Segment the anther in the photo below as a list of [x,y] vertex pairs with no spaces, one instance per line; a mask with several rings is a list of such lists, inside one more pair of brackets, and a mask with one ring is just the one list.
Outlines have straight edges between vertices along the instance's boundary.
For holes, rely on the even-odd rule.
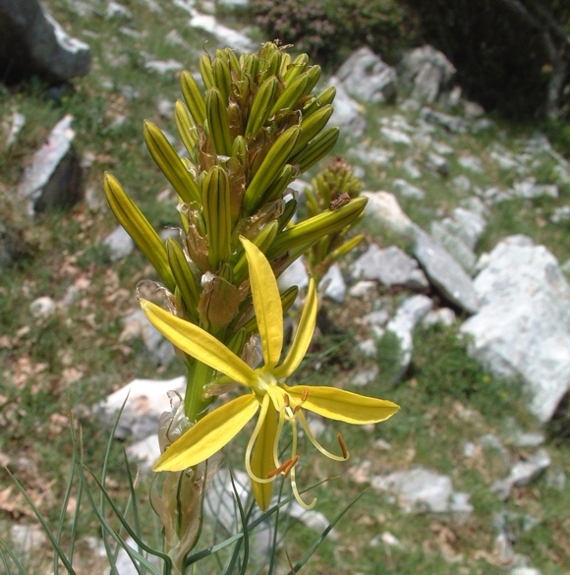
[[302,402],[306,401],[307,397],[308,397],[309,391],[308,389],[305,389],[302,394],[301,398]]
[[296,405],[293,411],[294,415],[295,414],[301,409],[302,405],[301,404],[297,404],[299,405]]
[[342,453],[344,460],[348,459],[349,453],[347,449],[347,447],[340,433],[337,433],[337,439],[339,443]]
[[284,477],[288,476],[290,472],[299,460],[301,456],[297,455],[296,456],[288,461],[288,465],[284,471]]
[[284,394],[284,403],[286,407],[290,407],[290,399],[288,395],[289,394]]
[[268,472],[266,476],[268,478],[274,477],[275,476],[281,473],[286,470],[293,461],[294,460],[290,458],[278,467],[273,470]]

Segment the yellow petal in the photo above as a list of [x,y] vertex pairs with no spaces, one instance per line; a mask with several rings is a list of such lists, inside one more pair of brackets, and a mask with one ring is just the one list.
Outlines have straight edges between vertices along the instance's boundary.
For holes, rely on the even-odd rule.
[[[277,467],[273,457],[273,451],[277,430],[277,417],[275,411],[271,408],[267,413],[265,417],[254,447],[251,460],[251,468],[256,477],[261,478],[266,478],[268,473]],[[261,510],[264,511],[268,508],[271,498],[273,482],[265,483],[260,483],[252,480],[252,487],[254,496],[257,503]]]
[[259,332],[261,338],[264,362],[265,367],[270,368],[274,367],[279,361],[283,344],[283,320],[281,299],[274,273],[265,255],[251,242],[244,237],[240,237],[243,246],[247,256],[253,303]]
[[302,407],[327,418],[352,424],[363,424],[376,423],[388,419],[400,409],[398,405],[390,401],[363,396],[352,392],[323,386],[298,386],[290,387],[282,384],[282,389],[291,396],[295,403],[301,401],[304,393],[307,395]]
[[292,374],[298,367],[305,355],[311,342],[315,327],[317,315],[317,293],[315,283],[313,278],[311,278],[305,304],[294,340],[288,353],[283,363],[273,370],[274,376],[278,379],[286,378]]
[[188,430],[165,451],[153,467],[153,471],[180,471],[196,465],[210,457],[222,448],[233,439],[254,416],[259,407],[259,402],[255,394],[251,393],[237,398],[209,413]]
[[258,380],[252,368],[237,356],[216,338],[199,327],[175,316],[147,300],[141,299],[140,304],[146,316],[152,325],[158,329],[169,341],[189,355],[238,382],[249,387]]

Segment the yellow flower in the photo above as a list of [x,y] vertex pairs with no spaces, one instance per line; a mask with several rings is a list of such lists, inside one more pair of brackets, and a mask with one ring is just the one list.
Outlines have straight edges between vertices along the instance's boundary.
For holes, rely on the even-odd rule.
[[[295,467],[299,459],[297,452],[297,435],[300,426],[314,446],[329,458],[340,461],[347,459],[349,454],[342,438],[338,433],[341,455],[332,454],[320,444],[309,429],[303,410],[309,410],[321,416],[338,421],[361,425],[383,421],[398,411],[399,407],[390,401],[367,397],[331,387],[302,385],[290,387],[284,382],[299,366],[308,349],[316,323],[317,301],[315,282],[311,279],[305,304],[294,340],[284,360],[280,362],[283,344],[283,326],[282,309],[277,283],[268,260],[256,246],[245,238],[241,238],[247,257],[253,302],[263,353],[263,365],[255,370],[213,336],[194,324],[178,318],[148,301],[141,300],[142,307],[149,320],[166,338],[183,351],[249,389],[247,393],[213,410],[198,421],[165,451],[153,467],[154,471],[180,471],[194,466],[212,456],[232,440],[259,411],[259,415],[246,450],[245,465],[251,480],[256,501],[262,509],[266,509],[270,501],[272,483],[277,475],[290,475],[293,492],[300,503],[308,509],[316,503],[315,498],[309,505],[302,501],[296,484]],[[290,458],[281,463],[278,456],[279,437],[286,421],[292,426],[293,437]]]

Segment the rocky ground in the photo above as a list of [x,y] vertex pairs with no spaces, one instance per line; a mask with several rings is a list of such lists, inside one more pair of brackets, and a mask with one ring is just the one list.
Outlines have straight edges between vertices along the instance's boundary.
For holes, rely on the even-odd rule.
[[[321,464],[304,472],[308,480],[342,474],[319,494],[322,504],[316,515],[289,511],[296,520],[283,548],[296,555],[304,552],[307,537],[336,514],[339,501],[369,485],[370,490],[306,568],[308,573],[510,573],[521,575],[566,573],[570,562],[567,475],[570,471],[567,436],[567,395],[570,384],[570,251],[567,240],[570,217],[570,163],[537,125],[514,126],[489,115],[453,84],[454,67],[443,55],[426,46],[408,54],[396,70],[364,48],[325,81],[338,87],[332,124],[340,125],[344,135],[338,149],[354,166],[370,199],[362,226],[367,241],[331,272],[323,287],[326,316],[301,376],[310,381],[325,381],[395,400],[404,407],[393,422],[362,432],[346,431],[354,446],[351,465],[342,469]],[[101,174],[107,168],[121,179],[165,237],[175,223],[174,196],[142,147],[141,119],[151,118],[181,147],[172,119],[172,103],[179,97],[176,76],[183,68],[196,72],[201,49],[229,45],[239,50],[255,49],[262,37],[224,7],[224,24],[216,18],[215,3],[184,0],[112,2],[52,0],[46,3],[65,27],[92,47],[93,68],[72,93],[51,94],[51,105],[40,92],[1,92],[0,111],[6,142],[0,166],[0,196],[8,209],[0,218],[1,401],[4,436],[0,441],[0,458],[24,480],[36,504],[54,517],[67,464],[67,410],[70,400],[93,443],[89,450],[90,464],[96,466],[106,433],[92,412],[104,404],[108,420],[127,396],[124,383],[135,380],[116,435],[145,472],[156,455],[155,426],[161,411],[169,405],[166,391],[184,387],[172,349],[145,321],[134,299],[134,285],[151,272],[102,203]],[[0,517],[12,540],[23,549],[46,544],[30,524],[30,513],[5,476],[0,483]],[[93,570],[101,545],[86,526],[83,556],[86,570]],[[280,278],[283,286],[308,282],[301,261]],[[310,423],[325,442],[331,433],[317,418]],[[111,484],[119,497],[123,494],[119,462]],[[61,215],[42,214],[52,204],[75,208]],[[216,510],[229,494],[220,488],[211,504]],[[77,173],[83,181],[84,199],[77,203]],[[309,179],[294,186],[301,198]],[[242,457],[227,454],[238,468]],[[65,173],[65,186],[52,183]],[[50,190],[69,191],[59,199]]]

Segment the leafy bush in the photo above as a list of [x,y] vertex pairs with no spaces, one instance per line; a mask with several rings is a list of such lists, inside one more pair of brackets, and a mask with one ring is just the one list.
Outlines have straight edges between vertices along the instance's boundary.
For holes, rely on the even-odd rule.
[[366,0],[295,0],[285,3],[277,3],[272,0],[253,0],[253,9],[257,22],[271,38],[277,38],[283,42],[294,44],[297,50],[307,52],[322,64],[335,65],[353,49],[366,44],[388,61],[393,61],[397,53],[404,45],[413,41],[415,25],[396,0],[376,0],[371,2]]

